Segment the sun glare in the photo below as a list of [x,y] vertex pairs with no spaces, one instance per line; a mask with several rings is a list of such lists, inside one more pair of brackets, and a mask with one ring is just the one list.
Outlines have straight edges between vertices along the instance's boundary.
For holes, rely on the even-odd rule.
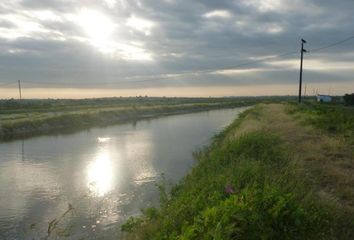
[[96,159],[88,165],[87,170],[87,183],[89,190],[98,196],[103,196],[107,193],[112,190],[113,186],[113,180],[114,176],[112,162],[108,152],[103,151],[98,154]]
[[[130,41],[124,41],[124,36],[120,36],[120,40],[115,39],[113,35],[118,25],[114,23],[111,19],[102,13],[95,10],[83,9],[80,13],[75,16],[72,16],[71,19],[82,28],[84,35],[83,37],[77,38],[81,41],[87,43],[96,49],[101,53],[127,60],[140,61],[152,61],[153,59],[152,53],[145,49],[144,48],[144,44],[137,44]],[[134,18],[129,20],[129,27],[142,32],[146,35],[150,35],[150,29],[153,25],[150,21]]]
[[105,48],[107,42],[109,42],[112,35],[115,29],[115,25],[108,17],[101,13],[97,11],[93,10],[83,9],[79,14],[77,18],[78,23],[82,28],[86,35],[89,39],[90,43],[99,49],[101,48]]

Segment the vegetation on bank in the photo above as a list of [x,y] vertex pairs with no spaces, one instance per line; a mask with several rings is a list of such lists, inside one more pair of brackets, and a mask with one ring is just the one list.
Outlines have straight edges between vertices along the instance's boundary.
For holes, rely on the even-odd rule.
[[308,104],[296,105],[292,105],[288,107],[288,113],[292,114],[301,119],[303,123],[311,125],[328,133],[333,134],[340,135],[354,142],[354,108],[337,105],[316,104],[312,103],[306,103]]
[[[315,129],[308,138],[313,138],[307,141],[308,146],[300,149],[307,152],[303,166],[307,169],[308,174],[312,176],[312,180],[322,192],[320,193],[322,197],[330,200],[349,216],[354,214],[354,116],[354,108],[337,105],[307,104],[303,105],[289,105],[286,111],[303,126]],[[347,218],[352,222],[351,227],[354,232],[354,221],[352,217]]]
[[[354,239],[353,196],[349,195],[354,192],[351,186],[354,180],[350,174],[333,176],[334,172],[341,170],[341,165],[336,165],[335,160],[327,155],[341,151],[343,160],[353,168],[353,153],[345,140],[337,140],[335,136],[315,130],[311,125],[322,127],[325,115],[314,118],[312,111],[316,111],[317,105],[301,106],[278,104],[260,105],[247,111],[224,131],[216,136],[212,145],[196,154],[197,164],[183,180],[168,193],[164,185],[160,184],[161,196],[161,208],[151,208],[143,210],[142,216],[131,218],[121,227],[126,234],[126,239],[186,240],[193,239],[213,239],[217,240],[246,239]],[[341,191],[346,188],[348,195],[343,198]],[[308,121],[305,127],[303,121]],[[287,113],[292,111],[292,116]]]
[[343,97],[343,99],[346,105],[350,106],[354,106],[354,93],[350,94],[345,94]]
[[122,97],[100,98],[74,99],[22,99],[21,101],[17,99],[0,99],[0,109],[1,113],[21,113],[25,112],[29,113],[34,111],[39,112],[52,112],[68,110],[77,110],[90,108],[113,107],[118,107],[116,106],[124,107],[138,105],[148,106],[163,105],[173,105],[186,104],[203,103],[207,104],[212,103],[224,103],[236,101],[242,101],[259,103],[260,101],[265,102],[294,101],[298,98],[291,96],[281,96],[247,97],[225,97],[217,98],[213,97],[205,98],[169,97],[146,97],[139,96],[137,97]]
[[51,99],[45,100],[25,100],[21,101],[11,100],[0,100],[0,140],[6,140],[12,138],[57,131],[72,130],[94,126],[104,125],[137,120],[143,118],[155,117],[168,114],[174,114],[224,108],[246,106],[255,104],[261,101],[270,102],[285,100],[289,100],[289,98],[269,97],[258,98],[254,97],[228,98],[159,98],[137,97],[135,98],[105,98],[101,99],[55,100]]

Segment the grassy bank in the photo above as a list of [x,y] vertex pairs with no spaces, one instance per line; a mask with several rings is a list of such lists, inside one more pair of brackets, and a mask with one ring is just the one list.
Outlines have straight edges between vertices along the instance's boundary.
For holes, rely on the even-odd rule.
[[46,133],[69,131],[85,128],[92,126],[103,126],[111,124],[139,120],[137,119],[156,117],[166,115],[193,112],[216,109],[246,106],[255,104],[261,101],[279,101],[285,98],[180,98],[156,98],[138,97],[136,98],[119,98],[97,99],[63,100],[27,100],[20,102],[14,100],[0,101],[0,141],[20,137]]
[[[315,183],[320,191],[319,193],[322,197],[331,201],[345,211],[353,214],[354,204],[354,112],[354,108],[339,106],[309,104],[299,106],[289,105],[286,110],[296,121],[305,126],[311,130],[307,135],[309,139],[305,142],[300,150],[303,151],[303,167],[307,169],[307,174],[313,177],[310,179]],[[307,142],[308,146],[304,146]]]
[[163,183],[160,185],[161,195],[161,208],[144,209],[142,216],[129,219],[122,229],[126,234],[126,239],[226,239],[353,239],[354,235],[353,186],[352,170],[344,169],[344,162],[353,169],[353,152],[349,141],[340,134],[334,135],[318,127],[321,118],[315,119],[296,105],[273,104],[266,105],[262,104],[247,111],[224,131],[216,136],[212,145],[196,154],[197,163],[188,176],[184,179],[168,193]]
[[354,144],[354,108],[338,105],[330,105],[307,103],[309,104],[297,105],[292,105],[288,107],[288,113],[294,115],[304,123],[315,127],[325,132],[333,135],[342,136],[346,138],[346,140],[352,140]]

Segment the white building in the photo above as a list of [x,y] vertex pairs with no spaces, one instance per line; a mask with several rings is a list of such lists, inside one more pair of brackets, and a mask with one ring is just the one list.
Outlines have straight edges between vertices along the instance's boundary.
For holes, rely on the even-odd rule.
[[317,97],[317,102],[332,102],[332,97],[328,95],[322,95],[318,94]]

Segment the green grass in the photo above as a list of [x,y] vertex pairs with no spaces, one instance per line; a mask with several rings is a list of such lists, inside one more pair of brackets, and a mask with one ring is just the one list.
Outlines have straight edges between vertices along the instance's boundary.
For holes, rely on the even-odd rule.
[[[306,135],[309,138],[306,144],[302,146],[302,156],[305,156],[303,165],[307,174],[317,186],[321,196],[336,206],[336,214],[342,223],[338,227],[342,232],[346,232],[351,236],[343,239],[354,239],[354,179],[352,170],[354,166],[354,108],[337,105],[315,104],[304,104],[300,105],[288,105],[287,110],[300,124],[316,134]],[[301,141],[307,141],[304,137]]]
[[[163,184],[159,186],[161,193],[161,205],[159,209],[153,208],[144,210],[142,216],[129,219],[122,227],[123,232],[127,232],[127,239],[186,240],[198,239],[215,240],[244,239],[331,239],[341,236],[338,226],[340,223],[336,216],[332,207],[323,203],[316,197],[310,184],[299,175],[295,162],[285,145],[278,136],[269,132],[261,131],[250,132],[236,139],[228,136],[238,127],[243,118],[248,114],[257,114],[257,109],[251,109],[244,114],[222,133],[216,136],[211,146],[195,154],[198,162],[189,175],[184,178],[170,193],[166,192]],[[343,234],[341,239],[350,239]]]
[[354,144],[354,107],[346,107],[338,105],[313,104],[292,105],[288,108],[288,112],[302,118],[302,120],[305,124],[309,124],[317,128],[325,131],[331,134],[340,134],[348,139],[352,139]]

